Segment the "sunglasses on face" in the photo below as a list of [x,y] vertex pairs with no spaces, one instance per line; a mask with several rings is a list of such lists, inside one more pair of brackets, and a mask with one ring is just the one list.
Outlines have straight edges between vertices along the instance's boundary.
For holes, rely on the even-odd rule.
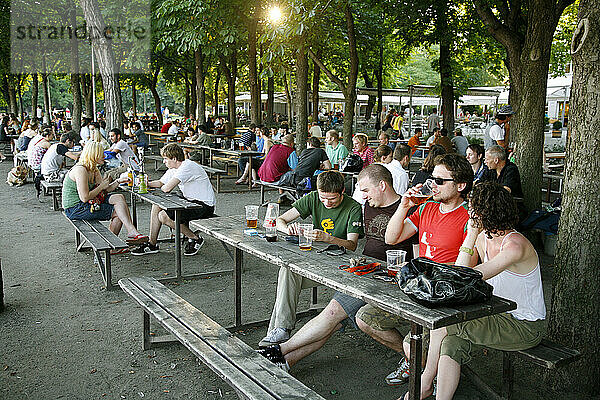
[[445,184],[447,182],[454,181],[454,179],[449,178],[445,178],[434,177],[430,178],[434,181],[437,186],[441,186]]

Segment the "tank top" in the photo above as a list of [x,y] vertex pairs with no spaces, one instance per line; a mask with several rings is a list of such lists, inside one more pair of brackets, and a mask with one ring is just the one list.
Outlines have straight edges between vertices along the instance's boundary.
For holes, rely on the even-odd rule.
[[[509,299],[517,303],[517,309],[508,312],[518,320],[524,320],[533,321],[546,319],[546,309],[543,294],[539,258],[535,269],[526,274],[520,274],[507,270],[503,271],[486,281],[493,286],[493,294],[497,296]],[[504,237],[500,247],[501,252],[505,241],[511,234],[520,234],[514,230]],[[487,241],[486,239],[484,251],[484,263],[489,260],[487,252]]]
[[[74,206],[78,204],[82,201],[79,196],[77,189],[76,182],[70,178],[68,173],[63,180],[62,193],[62,204],[63,210]],[[89,190],[93,189],[93,185],[88,183]]]

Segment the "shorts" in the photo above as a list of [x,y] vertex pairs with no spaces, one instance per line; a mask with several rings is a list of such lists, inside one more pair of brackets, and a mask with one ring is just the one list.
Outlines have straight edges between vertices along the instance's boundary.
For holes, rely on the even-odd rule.
[[368,325],[374,329],[382,331],[397,329],[406,326],[407,320],[399,316],[380,309],[369,304],[367,304],[356,313],[356,317],[359,318]]
[[448,356],[460,364],[468,363],[471,359],[471,353],[473,346],[483,346],[504,351],[515,351],[527,349],[539,345],[545,333],[545,320],[530,321],[517,319],[508,313],[502,313],[452,325],[447,327],[448,336],[443,339],[440,354]]
[[[214,213],[214,206],[208,206],[203,202],[195,200],[187,200],[193,203],[197,204],[202,207],[199,208],[180,210],[180,224],[187,224],[191,221],[199,219],[203,219],[211,217]],[[175,210],[165,210],[168,216],[171,220],[175,221]]]
[[357,311],[367,304],[365,301],[336,291],[334,294],[333,299],[339,303],[346,313],[348,317],[342,321],[342,331],[346,326],[351,326],[358,330],[356,322],[356,315]]
[[106,221],[111,219],[114,210],[114,206],[108,202],[111,194],[110,193],[106,195],[104,202],[100,204],[100,209],[93,212],[91,212],[91,204],[86,202],[80,202],[74,206],[64,209],[65,214],[69,219],[74,220],[99,220]]

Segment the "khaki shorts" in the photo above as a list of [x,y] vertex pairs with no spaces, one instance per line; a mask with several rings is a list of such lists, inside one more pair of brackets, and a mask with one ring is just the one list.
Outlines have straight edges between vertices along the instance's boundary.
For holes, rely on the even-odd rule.
[[406,326],[407,320],[399,316],[385,311],[368,304],[358,310],[356,314],[356,318],[360,319],[374,329],[383,331],[395,329],[399,330],[399,328]]
[[440,355],[447,355],[460,364],[468,363],[471,359],[471,352],[474,346],[482,346],[505,351],[515,351],[530,348],[539,344],[545,334],[546,326],[545,320],[530,321],[518,320],[508,313],[502,313],[456,324],[447,327],[448,336],[443,339],[441,347]]

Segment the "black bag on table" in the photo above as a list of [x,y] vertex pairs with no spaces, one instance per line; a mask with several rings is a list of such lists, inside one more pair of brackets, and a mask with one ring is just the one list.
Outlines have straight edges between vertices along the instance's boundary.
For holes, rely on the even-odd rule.
[[403,291],[418,303],[428,306],[440,306],[463,305],[482,302],[492,297],[493,287],[482,279],[482,273],[469,267],[454,266],[438,263],[423,257],[419,257],[404,265],[397,275],[398,284]]

